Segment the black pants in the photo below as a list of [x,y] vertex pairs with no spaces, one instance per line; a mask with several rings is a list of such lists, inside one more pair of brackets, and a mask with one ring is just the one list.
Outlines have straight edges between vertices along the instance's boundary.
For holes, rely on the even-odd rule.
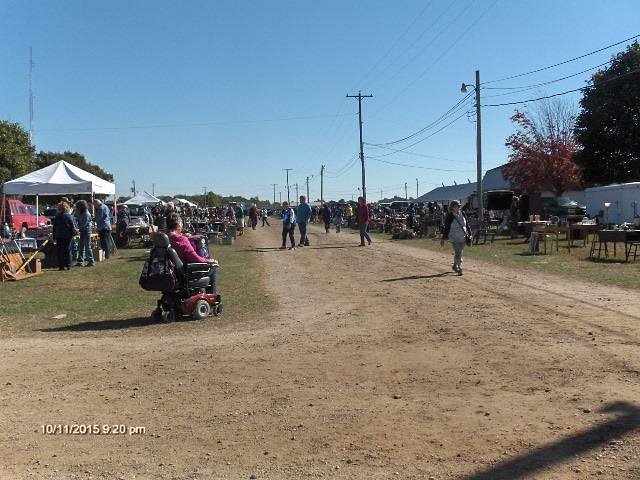
[[295,226],[283,226],[282,237],[282,247],[286,247],[286,243],[287,235],[288,235],[290,240],[292,248],[293,247],[295,247],[295,243],[294,232]]
[[328,233],[330,229],[330,219],[324,219],[324,224],[326,232]]
[[263,216],[262,219],[262,226],[264,227],[266,222],[266,225],[270,226],[270,225],[266,216]]
[[306,246],[309,246],[309,241],[307,235],[307,225],[306,221],[305,223],[298,223],[300,235],[300,240],[299,244]]
[[57,264],[60,269],[65,268],[71,268],[71,256],[70,247],[71,239],[66,238],[62,239],[57,238],[56,242]]

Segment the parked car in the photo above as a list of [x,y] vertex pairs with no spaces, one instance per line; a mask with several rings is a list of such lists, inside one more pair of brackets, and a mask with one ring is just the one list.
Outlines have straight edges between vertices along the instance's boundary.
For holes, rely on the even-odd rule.
[[23,223],[26,222],[28,228],[34,228],[40,225],[45,225],[50,221],[47,217],[37,214],[35,206],[31,205],[25,204],[19,200],[11,199],[6,199],[6,201],[3,209],[3,216],[2,221],[7,223],[11,229],[15,231],[19,230]]
[[390,205],[390,209],[396,212],[406,212],[409,208],[411,204],[411,202],[407,201],[392,201]]
[[552,197],[550,198],[541,198],[542,203],[541,212],[543,216],[549,217],[556,216],[561,218],[572,217],[582,217],[586,215],[586,205],[580,205],[578,202],[566,197]]

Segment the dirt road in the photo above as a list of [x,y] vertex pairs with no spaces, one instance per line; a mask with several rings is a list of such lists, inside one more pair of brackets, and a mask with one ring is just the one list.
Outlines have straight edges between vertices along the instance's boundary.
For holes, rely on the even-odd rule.
[[[280,252],[278,226],[251,231],[240,240],[266,265],[269,294],[277,299],[277,309],[240,322],[221,324],[214,321],[150,326],[141,329],[76,333],[36,333],[33,337],[3,339],[0,396],[0,478],[287,479],[326,478],[385,479],[639,479],[640,470],[640,297],[628,291],[467,261],[463,278],[451,273],[449,249],[436,253],[400,243],[375,242],[371,247],[359,248],[355,234],[311,231],[312,247]],[[126,432],[101,435],[42,434],[42,425],[98,425],[123,425]]]

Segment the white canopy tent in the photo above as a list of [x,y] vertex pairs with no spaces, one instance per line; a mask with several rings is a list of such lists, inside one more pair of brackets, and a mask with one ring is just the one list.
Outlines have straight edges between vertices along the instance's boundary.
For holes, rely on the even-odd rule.
[[126,205],[151,205],[164,204],[164,202],[158,198],[152,195],[145,191],[136,195],[136,196],[123,203]]
[[47,195],[86,194],[93,194],[115,195],[115,184],[107,181],[62,160],[56,163],[13,180],[6,182],[3,189],[3,194],[28,195],[36,195],[36,208],[38,211],[38,195]]
[[175,201],[181,205],[188,205],[192,207],[197,207],[197,205],[196,204],[185,199],[179,198],[175,198]]

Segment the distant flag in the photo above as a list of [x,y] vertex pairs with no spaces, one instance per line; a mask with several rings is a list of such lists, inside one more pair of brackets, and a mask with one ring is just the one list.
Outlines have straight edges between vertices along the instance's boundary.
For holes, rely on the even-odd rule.
[[469,184],[471,183],[470,179],[467,179]]
[[442,183],[442,187],[445,187],[444,183]]
[[457,183],[454,179],[454,182],[453,182],[456,187],[457,185]]

